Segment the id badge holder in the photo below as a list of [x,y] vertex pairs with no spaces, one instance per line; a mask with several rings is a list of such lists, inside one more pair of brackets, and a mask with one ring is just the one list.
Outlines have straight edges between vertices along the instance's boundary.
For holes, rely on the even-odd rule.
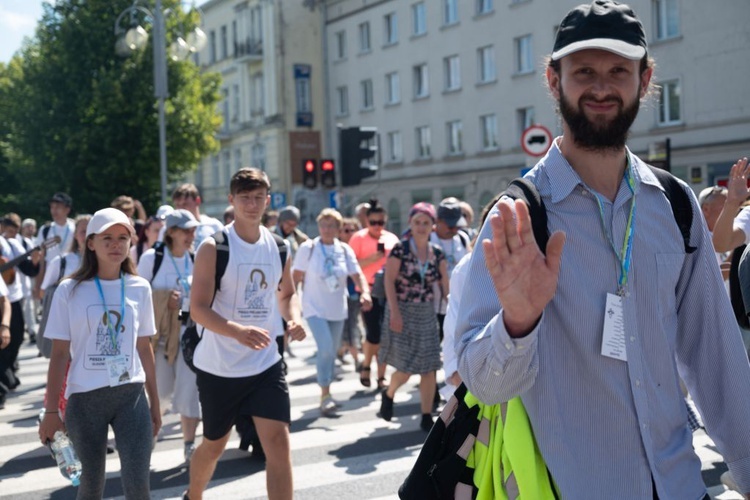
[[130,382],[131,377],[129,371],[129,363],[125,355],[118,355],[107,358],[106,363],[110,387],[114,387],[125,384]]
[[339,280],[337,277],[333,276],[328,276],[325,278],[325,282],[330,292],[334,292],[338,290],[340,286]]

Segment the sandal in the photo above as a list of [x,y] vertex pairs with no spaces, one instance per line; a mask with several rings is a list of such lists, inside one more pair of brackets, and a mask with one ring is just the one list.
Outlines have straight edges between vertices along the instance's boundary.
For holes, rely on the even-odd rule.
[[387,387],[385,383],[386,379],[385,377],[379,377],[377,380],[377,385],[378,389],[383,389]]
[[360,383],[365,387],[371,387],[371,383],[370,376],[371,368],[369,367],[363,367],[365,366],[361,367],[359,372],[360,374]]

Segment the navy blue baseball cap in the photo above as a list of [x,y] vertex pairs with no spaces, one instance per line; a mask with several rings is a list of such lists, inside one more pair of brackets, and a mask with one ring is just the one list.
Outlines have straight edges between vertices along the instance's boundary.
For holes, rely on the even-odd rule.
[[609,0],[596,0],[589,4],[580,5],[569,12],[562,21],[557,32],[551,59],[556,61],[563,57],[578,51],[588,49],[599,49],[608,51],[632,60],[639,60],[647,54],[647,44],[645,32],[641,23],[633,11],[628,5]]

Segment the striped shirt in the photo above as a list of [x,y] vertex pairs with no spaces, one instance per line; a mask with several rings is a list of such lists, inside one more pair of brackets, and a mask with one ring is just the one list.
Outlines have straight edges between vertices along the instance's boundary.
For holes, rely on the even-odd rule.
[[[620,266],[603,228],[612,236],[615,249],[621,249],[633,194],[623,180],[613,203],[603,198],[603,220],[593,190],[587,187],[561,154],[556,144],[527,176],[536,186],[546,206],[549,232],[563,230],[567,235],[556,293],[535,329],[524,338],[510,338],[504,326],[501,307],[485,267],[483,247],[477,244],[470,263],[456,330],[459,372],[470,391],[488,405],[522,396],[538,443],[550,471],[564,498],[652,498],[652,477],[660,499],[700,499],[707,492],[701,477],[701,464],[694,452],[678,377],[683,378],[702,415],[706,427],[739,485],[750,493],[750,366],[716,262],[711,241],[695,197],[685,184],[694,208],[690,244],[699,248],[688,255],[661,184],[643,162],[627,150],[635,174],[637,206],[628,293],[623,302],[627,363],[601,355],[606,293],[616,293]],[[491,239],[491,228],[485,223],[479,240]]]

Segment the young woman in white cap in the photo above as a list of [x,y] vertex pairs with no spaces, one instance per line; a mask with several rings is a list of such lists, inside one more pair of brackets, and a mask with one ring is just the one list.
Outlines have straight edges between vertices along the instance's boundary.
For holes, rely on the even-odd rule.
[[151,282],[157,332],[151,343],[155,353],[156,379],[162,409],[171,408],[181,416],[185,461],[188,462],[195,448],[194,440],[201,413],[195,373],[185,364],[180,347],[180,340],[189,320],[189,304],[193,270],[193,256],[191,252],[196,230],[199,224],[191,212],[180,208],[166,216],[164,242],[158,242],[155,247],[145,252],[138,264],[138,275]]
[[[82,464],[82,474],[76,498],[102,498],[104,490],[107,435],[110,425],[114,432],[121,464],[121,477],[125,499],[149,498],[149,468],[153,437],[161,427],[161,416],[150,337],[156,333],[149,282],[135,274],[135,268],[128,252],[134,231],[126,215],[117,209],[107,208],[95,213],[87,226],[85,251],[79,269],[60,284],[54,295],[46,335],[54,341],[48,373],[45,413],[38,432],[42,443],[53,440],[56,430],[67,431]],[[68,361],[70,361],[66,393],[68,402],[64,424],[58,412],[58,400]]]

